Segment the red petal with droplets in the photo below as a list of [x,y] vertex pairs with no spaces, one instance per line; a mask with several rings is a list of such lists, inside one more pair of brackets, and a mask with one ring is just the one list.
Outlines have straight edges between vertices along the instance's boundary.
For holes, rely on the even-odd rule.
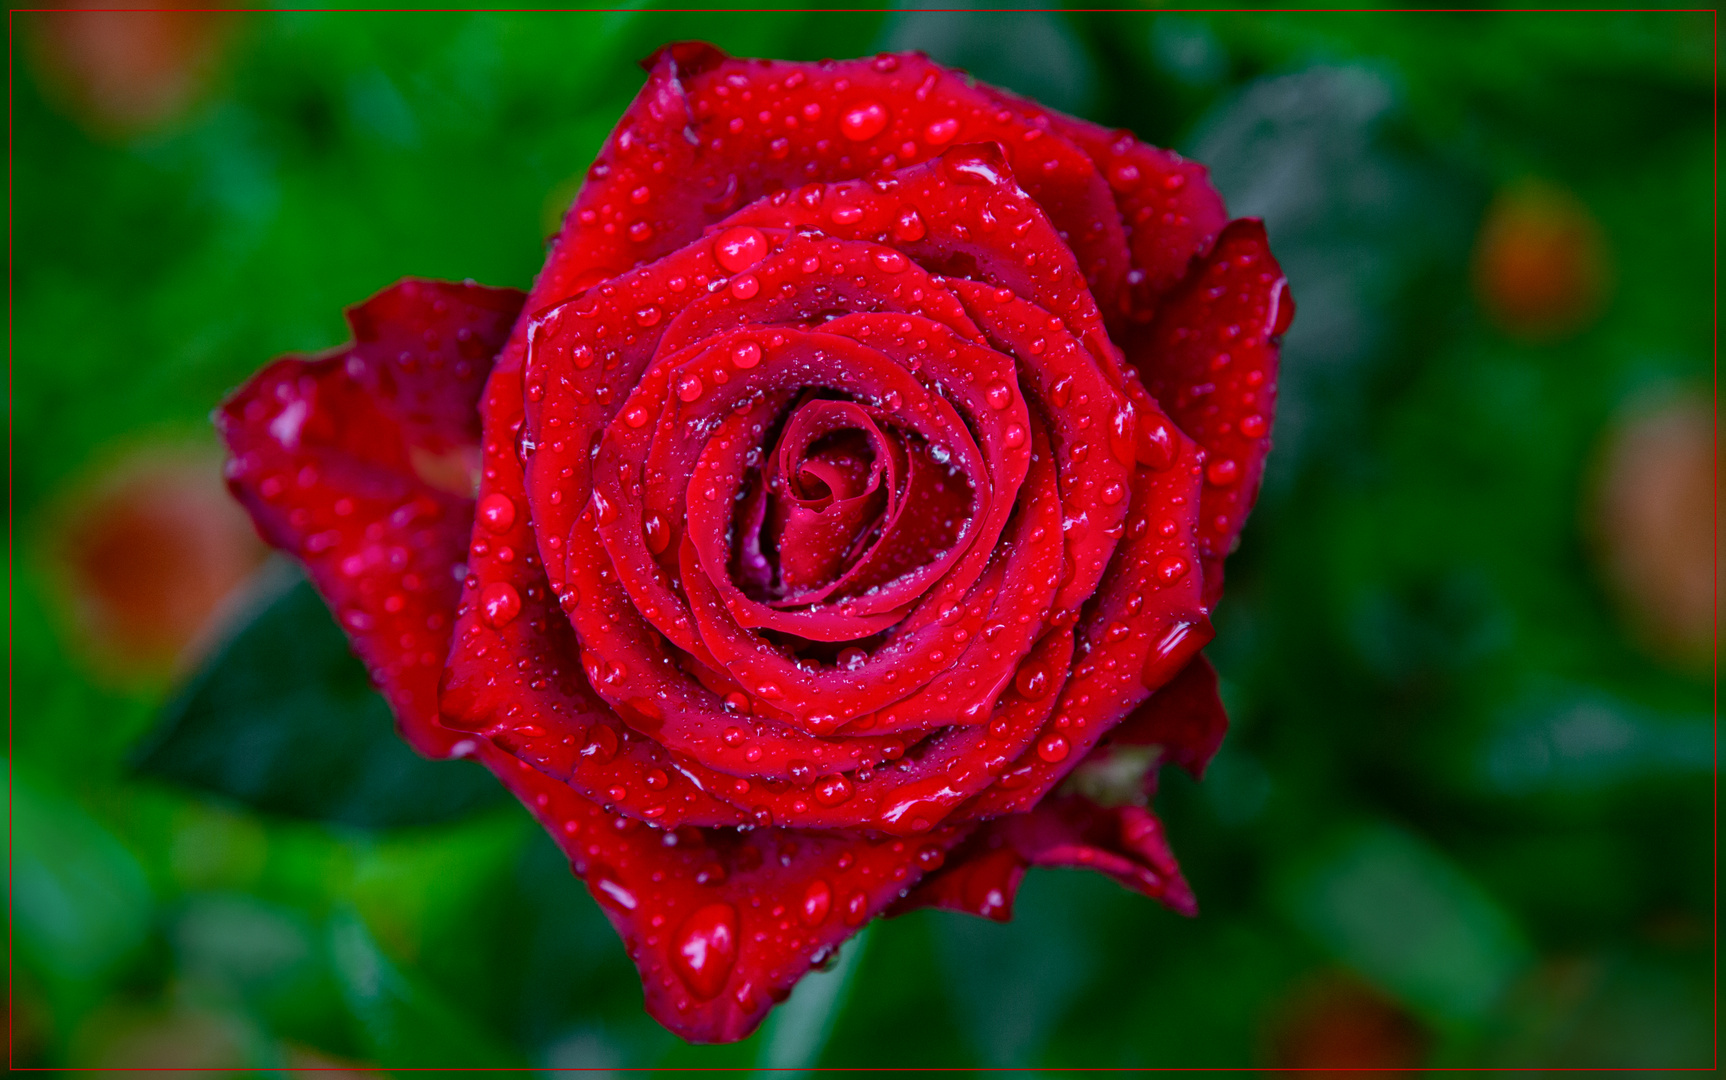
[[1180,428],[1199,442],[1207,453],[1200,542],[1204,554],[1207,604],[1214,604],[1222,589],[1222,561],[1233,549],[1258,492],[1274,416],[1280,339],[1295,314],[1286,279],[1269,249],[1263,225],[1255,219],[1242,219],[1227,226],[1213,249],[1183,285],[1163,303],[1154,322],[1126,336],[1126,353],[1142,374],[1146,387]]
[[846,939],[898,898],[926,871],[939,867],[962,832],[944,829],[916,841],[780,829],[753,830],[652,829],[632,817],[608,812],[523,762],[483,742],[478,755],[514,792],[558,842],[619,934],[641,973],[647,1009],[669,1029],[693,1042],[728,1042],[746,1037],[809,969],[825,962]]
[[1077,795],[1048,797],[1028,812],[991,821],[955,850],[946,869],[928,878],[890,912],[897,915],[923,906],[962,911],[1001,921],[1010,919],[1013,899],[1026,866],[1094,869],[1188,917],[1197,914],[1197,903],[1168,845],[1160,820],[1146,808],[1134,805],[1106,808]]
[[225,402],[215,420],[229,448],[228,482],[268,542],[300,559],[393,707],[404,738],[427,756],[446,757],[460,737],[436,724],[438,682],[448,650],[465,548],[471,525],[479,427],[476,405],[481,386],[521,306],[521,292],[412,280],[397,284],[348,312],[354,343],[319,359],[283,359],[263,370]]
[[1114,744],[1162,747],[1166,756],[1198,779],[1220,745],[1228,727],[1228,718],[1218,692],[1217,676],[1207,659],[1201,655],[1194,657],[1178,675],[1126,718],[1109,736]]

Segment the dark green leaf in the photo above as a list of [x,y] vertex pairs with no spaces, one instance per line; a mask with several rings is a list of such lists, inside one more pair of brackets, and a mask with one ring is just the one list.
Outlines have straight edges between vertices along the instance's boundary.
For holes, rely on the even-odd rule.
[[138,771],[222,795],[267,812],[365,827],[417,825],[446,821],[507,799],[503,789],[474,763],[428,761],[415,754],[396,734],[389,709],[319,597],[299,573],[276,565],[262,573],[254,604],[235,621],[235,629],[165,707],[158,727],[134,760]]

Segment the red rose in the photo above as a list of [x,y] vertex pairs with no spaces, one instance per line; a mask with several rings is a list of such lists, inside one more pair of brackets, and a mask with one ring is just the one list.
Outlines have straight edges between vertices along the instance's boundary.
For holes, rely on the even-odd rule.
[[1256,494],[1272,418],[1278,340],[1293,309],[1259,223],[1227,219],[1200,165],[993,89],[911,54],[815,65],[731,59],[705,44],[677,44],[651,58],[649,80],[596,161],[531,294],[407,281],[351,311],[355,344],[323,360],[279,360],[223,408],[232,486],[272,542],[302,558],[422,753],[475,756],[501,777],[556,837],[628,945],[654,1016],[691,1041],[737,1040],[860,925],[888,909],[931,904],[1004,918],[1026,865],[1090,865],[1186,913],[1194,902],[1143,799],[1159,754],[1199,772],[1226,726],[1202,648],[1227,555]]

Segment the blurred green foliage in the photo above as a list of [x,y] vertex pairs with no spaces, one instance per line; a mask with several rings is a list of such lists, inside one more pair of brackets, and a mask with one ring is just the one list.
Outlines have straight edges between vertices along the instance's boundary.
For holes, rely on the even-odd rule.
[[[145,131],[115,136],[68,102],[38,48],[14,71],[13,512],[20,553],[13,580],[13,899],[19,1064],[125,1064],[151,1030],[185,1053],[258,1069],[326,1060],[402,1065],[1286,1065],[1366,1013],[1398,1016],[1405,1064],[1704,1066],[1711,1057],[1711,700],[1708,674],[1637,645],[1603,590],[1582,525],[1594,460],[1615,415],[1650,393],[1707,390],[1712,344],[1712,19],[1704,14],[682,13],[389,15],[254,12],[227,24],[214,80],[186,109]],[[554,849],[513,805],[389,828],[387,812],[319,823],[317,807],[213,797],[133,768],[165,691],[104,680],[81,660],[47,574],[56,502],[119,445],[196,432],[221,396],[272,356],[343,341],[341,309],[407,274],[527,286],[562,203],[642,78],[634,62],[666,40],[701,37],[739,54],[808,59],[908,47],[1207,161],[1235,213],[1263,215],[1301,308],[1287,343],[1278,440],[1260,507],[1234,560],[1212,650],[1236,726],[1203,784],[1169,773],[1158,804],[1204,910],[1189,923],[1093,875],[1033,872],[1009,926],[928,911],[877,926],[743,1045],[689,1048],[647,1019],[624,951]],[[1599,318],[1559,341],[1527,342],[1494,327],[1469,291],[1469,253],[1493,193],[1532,177],[1571,191],[1599,225],[1615,285]],[[1313,985],[1359,986],[1328,1012],[1302,1008]],[[24,45],[42,39],[43,23],[19,18]]]

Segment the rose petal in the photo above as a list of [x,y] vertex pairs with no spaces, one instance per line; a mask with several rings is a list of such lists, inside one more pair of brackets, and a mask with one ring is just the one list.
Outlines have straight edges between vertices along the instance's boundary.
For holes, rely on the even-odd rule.
[[946,868],[932,875],[889,911],[895,916],[924,906],[961,911],[1000,921],[1011,919],[1012,903],[1026,866],[1094,869],[1186,916],[1197,916],[1196,900],[1168,846],[1160,820],[1145,807],[1130,805],[1104,809],[1080,796],[1049,797],[1028,812],[991,820],[951,853]]
[[1137,746],[1161,746],[1168,757],[1196,778],[1201,778],[1207,764],[1217,751],[1228,728],[1228,718],[1218,693],[1217,675],[1207,659],[1201,654],[1195,656],[1172,680],[1157,691],[1114,729],[1109,738],[1113,744]]
[[747,1036],[810,968],[822,964],[842,943],[904,893],[964,835],[963,830],[942,830],[916,841],[762,828],[746,834],[725,830],[658,830],[630,817],[610,814],[524,763],[482,743],[479,756],[515,793],[560,845],[621,937],[641,973],[647,1010],[671,1031],[692,1042],[730,1042]]
[[[436,687],[448,649],[465,548],[474,513],[463,453],[478,436],[476,399],[494,352],[502,346],[523,299],[519,291],[410,280],[397,284],[348,312],[354,343],[319,360],[283,359],[264,369],[223,404],[216,421],[230,451],[229,484],[268,542],[299,557],[390,702],[405,739],[427,756],[446,757],[461,738],[437,724]],[[458,484],[438,465],[456,461]]]
[[1154,323],[1126,337],[1127,356],[1143,375],[1145,385],[1181,429],[1205,447],[1208,455],[1200,537],[1205,562],[1206,604],[1214,604],[1222,589],[1222,561],[1234,547],[1257,494],[1273,421],[1280,340],[1295,311],[1281,270],[1270,251],[1262,224],[1253,218],[1230,223],[1195,273],[1164,302]]

